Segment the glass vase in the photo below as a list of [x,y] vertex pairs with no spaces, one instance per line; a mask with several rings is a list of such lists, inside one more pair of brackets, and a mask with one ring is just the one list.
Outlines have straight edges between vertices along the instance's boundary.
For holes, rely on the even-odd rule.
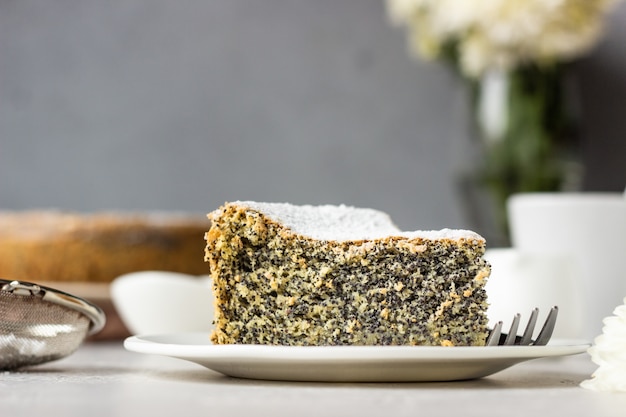
[[[560,65],[546,67],[528,66],[505,72],[492,71],[486,74],[481,79],[470,81],[471,112],[473,124],[474,157],[473,168],[465,182],[465,186],[474,187],[474,191],[464,191],[472,195],[473,207],[469,207],[476,228],[480,230],[497,246],[506,246],[509,242],[506,202],[513,193],[571,191],[580,189],[582,170],[578,123],[579,115],[574,84],[565,67]],[[477,206],[482,201],[482,207]]]

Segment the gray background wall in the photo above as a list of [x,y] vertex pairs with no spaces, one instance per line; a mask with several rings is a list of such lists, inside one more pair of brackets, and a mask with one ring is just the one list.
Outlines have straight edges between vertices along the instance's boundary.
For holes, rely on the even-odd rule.
[[[404,34],[389,24],[382,0],[107,0],[0,0],[0,209],[55,208],[88,211],[108,209],[210,211],[227,200],[244,199],[301,203],[344,203],[386,210],[405,230],[469,226],[455,185],[469,147],[466,99],[462,83],[440,65],[409,59]],[[584,189],[622,191],[626,182],[626,4],[622,4],[611,20],[608,38],[576,67],[584,113],[583,134],[588,166]]]

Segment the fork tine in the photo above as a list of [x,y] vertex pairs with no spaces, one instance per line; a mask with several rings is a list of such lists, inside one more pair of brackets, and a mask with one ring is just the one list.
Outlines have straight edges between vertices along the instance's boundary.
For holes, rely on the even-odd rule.
[[539,310],[538,308],[534,308],[531,313],[531,315],[528,322],[519,344],[522,345],[530,345],[532,342],[532,337],[536,323],[538,315]]
[[515,344],[516,339],[517,335],[517,332],[519,325],[521,315],[518,312],[514,317],[507,336],[504,342],[504,345],[511,345]]
[[489,336],[486,342],[486,346],[497,346],[499,342],[501,333],[502,325],[503,325],[502,321],[500,321],[496,323],[494,327],[491,331]]
[[554,306],[550,311],[546,320],[538,336],[533,345],[542,346],[547,344],[551,337],[554,329],[558,313],[558,307]]

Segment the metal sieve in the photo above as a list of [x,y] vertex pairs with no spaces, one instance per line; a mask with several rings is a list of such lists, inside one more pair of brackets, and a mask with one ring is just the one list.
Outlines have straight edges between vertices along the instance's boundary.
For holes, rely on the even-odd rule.
[[88,335],[94,334],[101,330],[105,323],[105,314],[99,307],[80,298],[58,290],[23,281],[11,281],[0,279],[0,370],[11,370],[43,363],[63,358],[74,352]]

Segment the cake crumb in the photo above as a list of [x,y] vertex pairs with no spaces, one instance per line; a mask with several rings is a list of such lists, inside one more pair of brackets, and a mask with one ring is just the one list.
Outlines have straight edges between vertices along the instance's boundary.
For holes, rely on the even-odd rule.
[[328,345],[386,345],[483,346],[487,337],[487,296],[484,288],[490,267],[483,258],[486,241],[473,232],[455,230],[400,232],[386,214],[369,209],[358,209],[345,206],[293,206],[282,203],[229,202],[209,215],[212,227],[207,234],[205,257],[209,263],[216,303],[215,329],[210,338],[215,344]]

